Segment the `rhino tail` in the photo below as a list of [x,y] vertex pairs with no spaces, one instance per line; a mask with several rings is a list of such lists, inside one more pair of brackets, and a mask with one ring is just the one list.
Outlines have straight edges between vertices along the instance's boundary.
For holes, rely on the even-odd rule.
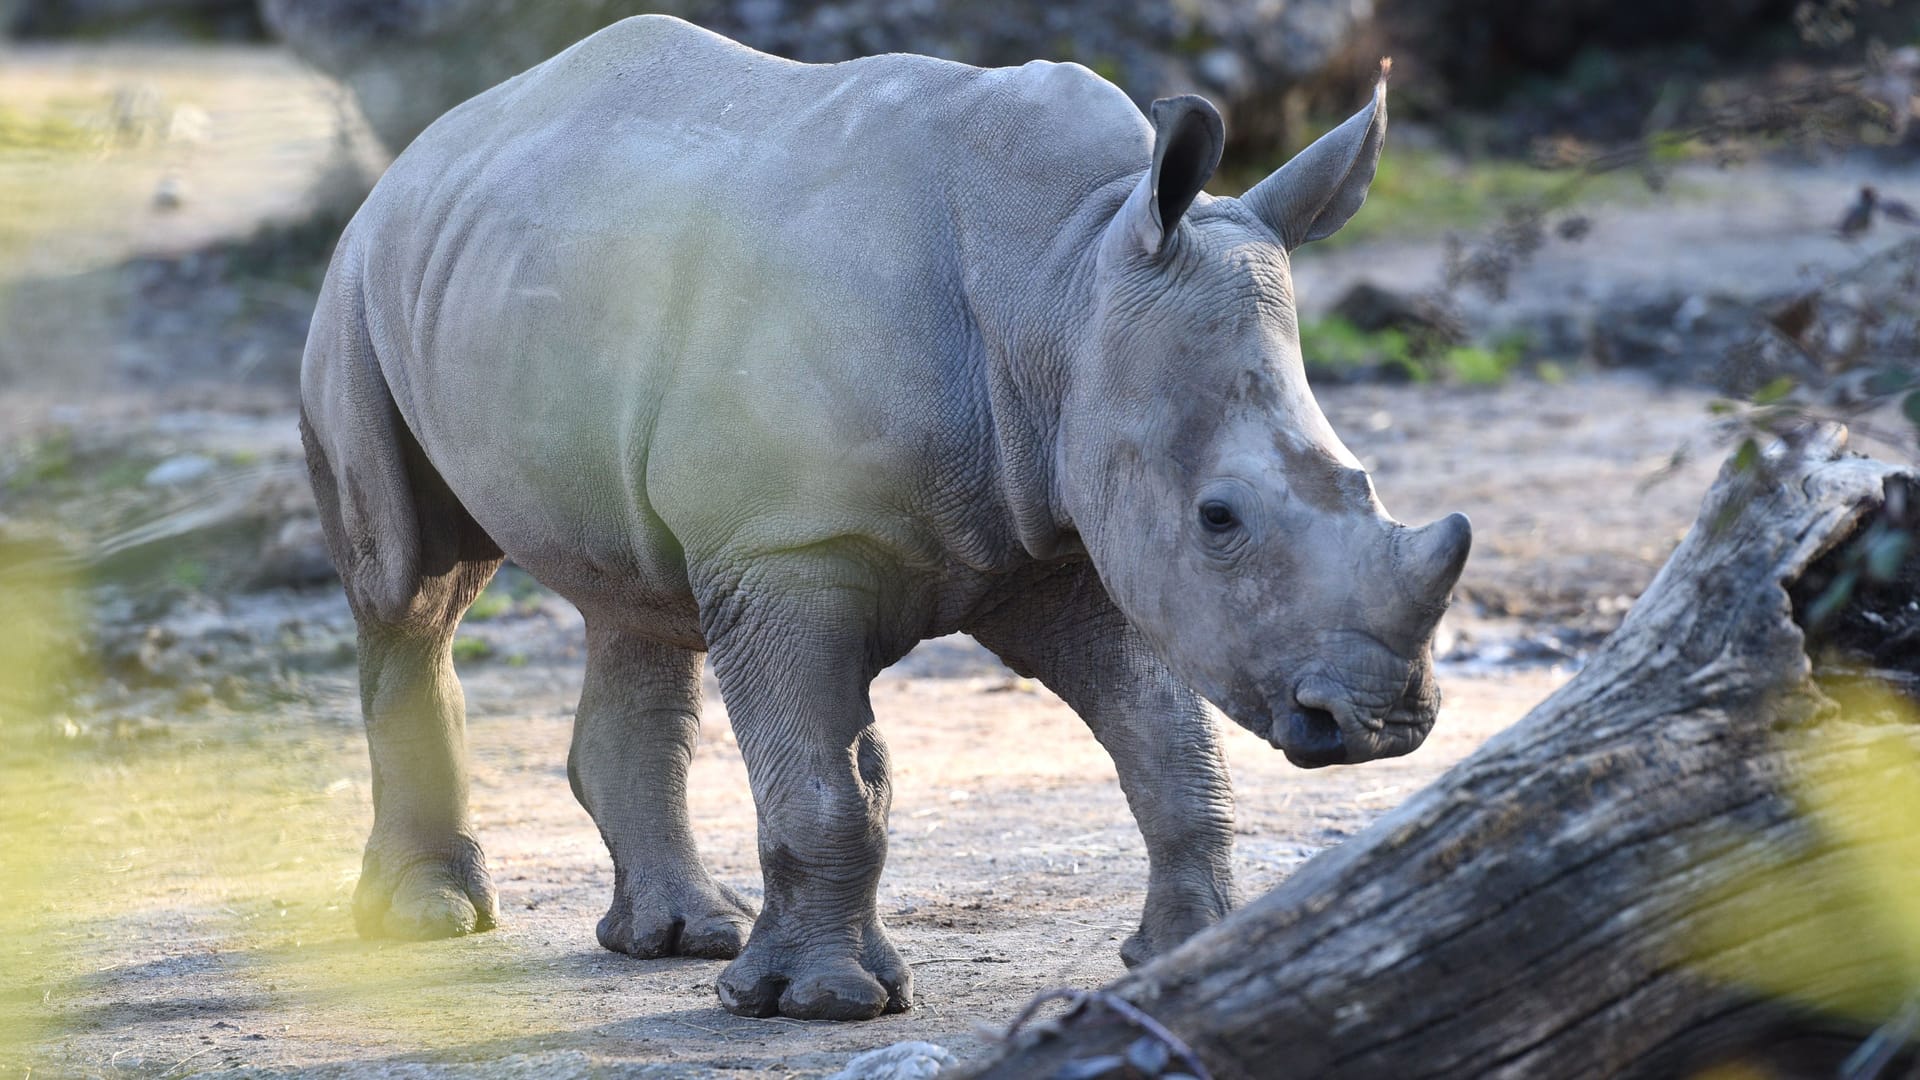
[[421,454],[401,417],[378,363],[357,290],[338,273],[328,276],[303,358],[300,421],[302,440],[328,549],[357,614],[390,624],[404,622],[420,589],[420,526],[408,458]]

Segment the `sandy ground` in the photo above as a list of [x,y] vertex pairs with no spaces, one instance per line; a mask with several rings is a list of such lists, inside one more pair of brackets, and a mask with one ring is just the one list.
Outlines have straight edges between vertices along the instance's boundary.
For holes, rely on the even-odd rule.
[[[333,590],[283,590],[178,603],[156,616],[126,604],[101,611],[124,636],[150,623],[211,682],[238,670],[262,687],[242,707],[169,689],[81,699],[49,721],[55,735],[113,724],[113,737],[34,743],[6,775],[0,825],[0,1076],[179,1076],[214,1070],[309,1070],[312,1075],[823,1076],[857,1051],[917,1037],[970,1055],[1037,990],[1109,982],[1144,895],[1145,855],[1105,757],[1077,719],[1045,690],[1014,678],[964,638],[931,643],[878,680],[873,699],[895,759],[895,804],[879,909],[917,977],[912,1012],[856,1026],[732,1018],[713,998],[717,962],[635,960],[599,950],[592,930],[611,892],[611,865],[589,820],[566,789],[565,756],[582,646],[578,616],[537,591],[464,632],[489,655],[461,665],[469,696],[475,815],[501,891],[502,927],[471,939],[407,946],[358,942],[347,911],[371,805],[344,605]],[[1410,758],[1310,773],[1294,770],[1260,740],[1230,727],[1227,739],[1238,801],[1238,875],[1248,895],[1270,888],[1316,852],[1349,837],[1532,707],[1568,677],[1582,648],[1616,622],[1687,527],[1717,457],[1704,394],[1617,375],[1474,388],[1335,386],[1319,394],[1336,427],[1373,471],[1384,502],[1406,521],[1463,509],[1475,520],[1476,550],[1439,642],[1447,703],[1433,738]],[[158,87],[155,143],[111,158],[112,213],[70,222],[58,233],[14,219],[0,235],[19,275],[69,274],[234,233],[306,205],[314,177],[354,154],[329,93],[274,52],[199,57],[191,80],[166,56],[38,54],[0,64],[0,98],[115,99],[123,86]],[[177,393],[19,388],[0,394],[0,423],[17,432],[110,430],[152,459],[197,453],[297,475],[297,438],[284,388],[246,386]],[[721,701],[711,691],[691,797],[704,853],[721,880],[757,896],[751,801]],[[1765,235],[1765,219],[1817,246],[1806,222],[1854,180],[1831,173],[1747,178],[1774,195],[1741,201],[1739,235]],[[1369,266],[1427,285],[1438,243],[1349,250],[1302,264],[1303,293],[1326,296]],[[1666,234],[1691,250],[1713,229],[1667,229],[1642,208],[1622,212],[1601,261],[1629,278],[1659,264],[1631,247]],[[40,162],[0,161],[0,183],[41,184]],[[1685,443],[1696,455],[1663,484],[1644,484]],[[1556,262],[1536,278],[1537,291],[1577,290]],[[299,657],[256,679],[241,657]],[[152,202],[171,174],[188,201],[170,209]]]
[[[1051,695],[992,671],[944,678],[885,675],[873,695],[898,766],[890,853],[879,908],[917,977],[915,1010],[861,1026],[744,1020],[721,1011],[711,989],[718,962],[641,961],[600,951],[591,933],[611,891],[611,866],[588,819],[566,792],[564,763],[577,670],[529,668],[470,677],[475,812],[501,889],[502,927],[472,939],[408,946],[358,943],[347,920],[355,833],[370,813],[364,761],[346,683],[299,725],[281,716],[259,746],[161,751],[187,767],[224,771],[223,824],[268,844],[293,834],[312,871],[287,866],[293,851],[210,851],[224,844],[172,835],[191,793],[143,791],[143,781],[107,766],[89,766],[85,784],[117,834],[78,869],[72,888],[108,913],[46,946],[57,957],[37,1013],[51,1036],[19,1060],[39,1074],[159,1075],[244,1065],[382,1075],[401,1062],[479,1062],[564,1052],[573,1066],[697,1063],[738,1076],[811,1075],[839,1067],[850,1053],[901,1039],[927,1039],[967,1055],[1034,992],[1054,986],[1096,986],[1121,974],[1117,951],[1143,900],[1145,857],[1107,761],[1077,719]],[[1250,893],[1268,889],[1315,852],[1348,837],[1532,704],[1564,676],[1545,672],[1448,681],[1452,703],[1437,735],[1414,757],[1360,769],[1301,774],[1256,738],[1236,731],[1228,739],[1239,802],[1238,874]],[[720,878],[757,897],[751,800],[718,701],[711,701],[704,742],[693,769],[692,802],[706,856]],[[301,761],[297,800],[266,777]],[[290,878],[321,883],[317,893],[261,892]],[[148,809],[118,821],[120,796]]]

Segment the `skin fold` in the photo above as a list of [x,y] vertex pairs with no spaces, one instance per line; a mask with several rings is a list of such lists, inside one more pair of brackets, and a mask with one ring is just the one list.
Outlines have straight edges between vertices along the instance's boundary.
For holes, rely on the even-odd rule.
[[[1288,253],[1337,229],[1363,201],[1385,134],[1384,82],[1365,109],[1236,201],[1202,194],[1223,142],[1219,114],[1201,98],[1162,99],[1145,116],[1119,90],[1075,64],[987,70],[902,54],[817,66],[774,59],[666,16],[627,19],[450,112],[402,153],[345,232],[325,282],[302,369],[302,430],[329,544],[357,618],[376,811],[354,907],[363,934],[426,939],[488,928],[496,895],[468,817],[463,702],[449,654],[457,622],[506,556],[580,608],[589,660],[568,773],[615,859],[616,891],[598,939],[622,953],[732,958],[717,986],[725,1007],[744,1014],[857,1020],[910,1006],[911,977],[875,912],[891,788],[868,683],[922,639],[965,631],[1069,702],[1112,755],[1151,858],[1146,911],[1122,955],[1143,961],[1218,920],[1232,905],[1230,788],[1208,700],[1305,766],[1357,762],[1417,748],[1438,710],[1429,641],[1468,551],[1468,524],[1458,515],[1416,530],[1394,522],[1310,395],[1300,357]],[[716,670],[756,800],[765,901],[758,913],[701,865],[685,804],[704,652]]]

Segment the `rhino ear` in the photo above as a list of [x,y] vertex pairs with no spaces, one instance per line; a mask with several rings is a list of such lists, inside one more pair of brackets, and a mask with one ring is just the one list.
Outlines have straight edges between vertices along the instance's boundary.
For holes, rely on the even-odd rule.
[[1121,210],[1130,232],[1149,252],[1158,252],[1218,166],[1224,145],[1224,125],[1216,108],[1205,99],[1193,94],[1153,101],[1148,112],[1156,133],[1151,169]]
[[1392,61],[1382,59],[1379,79],[1369,104],[1337,128],[1330,131],[1242,196],[1242,203],[1279,234],[1288,250],[1331,235],[1346,223],[1364,202],[1383,147],[1387,121],[1386,84]]

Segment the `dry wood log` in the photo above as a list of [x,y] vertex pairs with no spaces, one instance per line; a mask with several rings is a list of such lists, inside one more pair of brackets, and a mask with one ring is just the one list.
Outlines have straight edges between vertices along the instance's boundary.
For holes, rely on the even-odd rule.
[[[1825,426],[1721,472],[1694,527],[1618,630],[1567,685],[1427,789],[1218,926],[1109,987],[1191,1045],[1214,1077],[1671,1076],[1739,1065],[1746,1075],[1826,1075],[1920,988],[1920,723],[1884,698],[1848,707],[1848,664],[1920,674],[1914,631],[1920,558],[1885,538],[1909,526],[1915,473],[1845,452],[1845,430]],[[1135,1076],[1087,1065],[1137,1043],[1141,1027],[1096,1002],[1013,1038],[964,1074],[978,1077]],[[1861,570],[1871,560],[1895,566],[1897,581],[1869,586]],[[1837,608],[1831,582],[1850,575],[1856,585]],[[1811,653],[1833,661],[1834,680],[1818,679]],[[1810,645],[1808,609],[1829,608]]]

